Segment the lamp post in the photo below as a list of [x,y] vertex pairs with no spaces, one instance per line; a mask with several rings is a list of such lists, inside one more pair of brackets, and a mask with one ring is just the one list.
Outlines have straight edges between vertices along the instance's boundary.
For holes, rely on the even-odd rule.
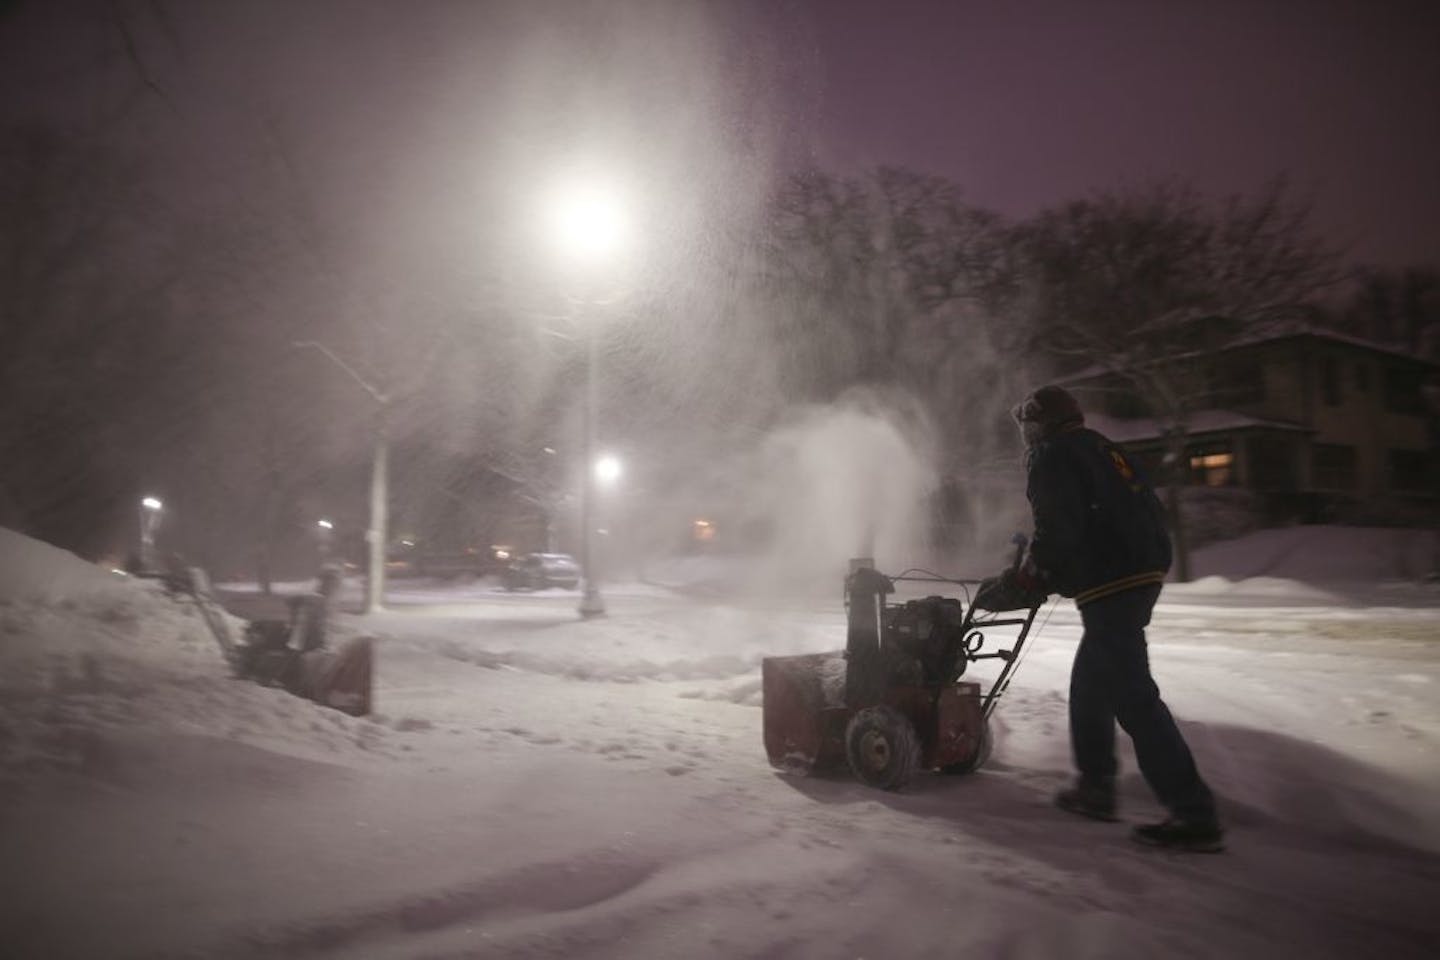
[[382,612],[385,589],[386,550],[388,543],[388,420],[392,399],[391,395],[364,377],[352,366],[323,344],[316,341],[300,341],[292,344],[295,349],[314,349],[322,354],[351,378],[375,402],[373,449],[371,469],[369,526],[365,534],[368,562],[364,599],[364,613],[368,615]]
[[330,558],[330,547],[334,527],[331,520],[323,518],[316,522],[319,560],[322,567],[328,563]]
[[142,573],[150,573],[156,569],[155,546],[155,533],[159,525],[163,509],[163,502],[153,496],[144,496],[140,502],[139,528],[140,532],[140,567]]
[[[626,226],[616,192],[595,182],[570,181],[557,189],[551,197],[550,218],[554,235],[569,266],[591,273],[580,281],[590,286],[596,279],[593,271],[612,262],[624,245]],[[595,443],[598,401],[596,372],[598,356],[594,316],[580,318],[586,345],[586,381],[583,417],[583,465],[580,495],[582,597],[577,610],[584,619],[605,614],[605,605],[599,589],[593,545],[595,486],[597,477]],[[577,302],[577,309],[584,309],[584,299]]]
[[577,610],[584,619],[602,615],[606,612],[604,602],[598,587],[592,543],[594,526],[593,515],[595,492],[595,472],[592,458],[595,445],[595,426],[597,401],[596,378],[597,354],[597,340],[592,325],[587,325],[586,401],[584,405],[584,433],[583,460],[584,466],[581,490],[581,538],[582,596]]
[[[596,502],[600,502],[600,497],[605,497],[606,503],[595,519],[595,529],[604,542],[600,548],[607,564],[614,562],[616,554],[615,531],[615,485],[621,476],[621,461],[608,453],[599,453],[590,469],[597,488]],[[595,564],[599,567],[606,564]]]

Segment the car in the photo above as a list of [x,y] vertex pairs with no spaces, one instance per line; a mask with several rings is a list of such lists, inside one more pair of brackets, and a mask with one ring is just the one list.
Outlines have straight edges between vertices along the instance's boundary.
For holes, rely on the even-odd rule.
[[471,548],[463,550],[443,551],[429,551],[417,554],[412,561],[415,574],[419,576],[446,579],[484,575],[484,557],[476,550]]
[[507,567],[502,577],[504,585],[508,590],[531,589],[543,589],[553,587],[573,589],[578,585],[580,577],[580,567],[574,558],[567,554],[549,553],[529,553],[518,558]]

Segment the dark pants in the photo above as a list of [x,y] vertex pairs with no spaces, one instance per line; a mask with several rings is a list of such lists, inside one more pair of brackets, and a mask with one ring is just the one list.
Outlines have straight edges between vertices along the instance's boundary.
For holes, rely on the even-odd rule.
[[1115,777],[1118,766],[1115,754],[1115,725],[1117,721],[1132,739],[1140,771],[1159,800],[1178,818],[1199,820],[1215,818],[1214,797],[1199,775],[1191,753],[1150,674],[1145,632],[1161,588],[1157,585],[1130,590],[1094,601],[1080,609],[1084,630],[1072,670],[1069,702],[1071,735],[1075,762],[1083,780],[1104,784]]

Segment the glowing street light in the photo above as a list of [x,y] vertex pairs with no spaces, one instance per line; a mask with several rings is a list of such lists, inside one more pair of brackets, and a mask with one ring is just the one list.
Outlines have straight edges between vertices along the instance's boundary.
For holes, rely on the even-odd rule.
[[163,505],[161,500],[153,496],[144,496],[140,502],[139,524],[140,534],[140,572],[151,572],[156,569],[155,546],[155,534],[161,520]]
[[604,265],[611,261],[628,243],[628,227],[619,197],[614,188],[597,182],[571,182],[556,188],[549,198],[548,216],[550,231],[562,254],[566,259],[588,265]]
[[594,462],[594,477],[602,485],[606,487],[612,487],[622,474],[622,466],[620,460],[612,455],[603,455]]
[[334,526],[333,522],[325,517],[316,521],[319,558],[322,567],[329,562],[331,542]]
[[[562,185],[550,193],[547,211],[550,231],[568,265],[596,269],[613,265],[627,244],[629,229],[624,205],[616,188],[594,180],[582,181],[575,180]],[[597,340],[593,324],[584,324],[587,345],[586,388],[584,419],[583,475],[581,489],[581,560],[583,587],[578,612],[585,618],[603,615],[606,608],[598,588],[592,546],[592,511],[599,464],[594,461],[597,397],[596,386]],[[611,469],[618,471],[618,460]]]

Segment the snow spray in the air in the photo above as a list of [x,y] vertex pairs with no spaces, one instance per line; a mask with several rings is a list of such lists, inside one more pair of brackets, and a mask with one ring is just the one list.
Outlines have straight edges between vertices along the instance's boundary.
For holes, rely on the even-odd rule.
[[915,404],[867,391],[852,392],[836,405],[801,409],[767,437],[760,452],[760,468],[749,513],[763,518],[768,548],[762,568],[772,583],[798,586],[829,584],[836,588],[848,558],[870,556],[886,570],[917,561],[925,556],[930,520],[930,497],[936,485],[927,420]]

